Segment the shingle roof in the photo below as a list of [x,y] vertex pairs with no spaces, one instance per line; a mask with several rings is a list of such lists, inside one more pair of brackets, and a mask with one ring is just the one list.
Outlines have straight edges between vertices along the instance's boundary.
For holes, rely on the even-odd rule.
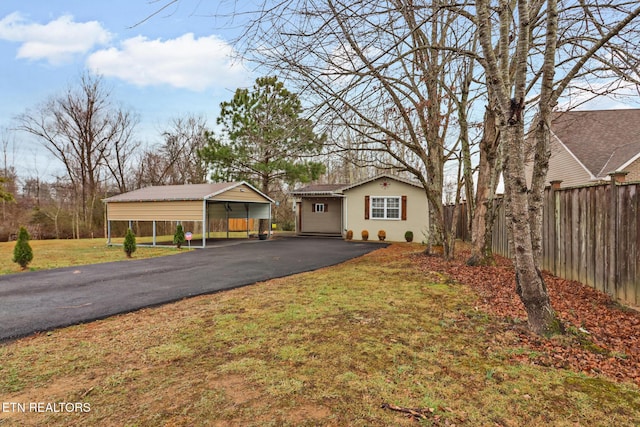
[[318,195],[327,195],[336,193],[340,191],[347,184],[310,184],[310,185],[294,190],[291,194],[309,195],[313,194]]
[[143,188],[107,198],[104,202],[122,202],[145,201],[168,201],[191,200],[203,200],[229,190],[245,183],[241,182],[227,182],[223,183],[212,183],[198,184],[178,185],[152,186]]
[[417,187],[421,187],[421,185],[414,181],[389,174],[381,174],[350,184],[312,184],[302,188],[294,190],[291,194],[298,195],[326,195],[339,194],[345,191],[358,186],[363,185],[376,180],[385,178],[394,180],[416,186]]
[[610,173],[619,170],[640,153],[640,109],[574,111],[553,113],[551,129],[555,135],[578,159],[591,173],[595,178],[605,178]]

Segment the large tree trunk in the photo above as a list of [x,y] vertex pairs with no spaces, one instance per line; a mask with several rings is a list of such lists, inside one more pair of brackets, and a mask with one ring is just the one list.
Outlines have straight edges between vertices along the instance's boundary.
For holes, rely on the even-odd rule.
[[425,253],[429,255],[441,255],[446,259],[452,258],[454,254],[454,239],[450,230],[447,226],[443,201],[443,172],[444,158],[442,145],[433,144],[429,151],[429,158],[424,162],[427,166],[427,174],[431,179],[424,184],[429,204],[429,209],[430,221],[427,239],[427,246]]
[[507,206],[514,251],[514,259],[516,278],[516,291],[524,305],[528,315],[529,328],[537,334],[546,335],[558,332],[561,326],[551,305],[544,281],[535,261],[531,237],[531,227],[529,221],[529,209],[528,192],[524,170],[524,155],[521,145],[524,141],[524,124],[520,122],[508,125],[504,128],[507,157],[505,164],[505,179]]
[[531,225],[531,236],[534,259],[537,266],[541,269],[543,256],[542,233],[543,207],[546,177],[548,169],[550,154],[550,134],[548,121],[540,117],[535,130],[535,149],[534,164],[531,188],[529,195],[529,221]]
[[558,21],[557,0],[548,0],[548,7],[546,21],[547,32],[546,36],[544,61],[542,69],[541,90],[537,120],[535,124],[535,151],[531,189],[529,197],[530,210],[529,215],[529,221],[531,225],[531,235],[534,260],[539,269],[542,265],[543,250],[542,241],[542,224],[544,192],[551,153],[550,148],[550,121],[552,109],[555,104],[553,86],[555,71],[556,48],[558,28]]
[[454,256],[455,240],[450,230],[447,229],[444,207],[442,203],[432,203],[430,200],[430,229],[428,234],[427,245],[425,252],[428,255],[441,255],[446,259],[450,259]]
[[[557,332],[561,326],[551,305],[544,281],[536,265],[531,237],[530,210],[527,185],[524,170],[524,107],[527,84],[527,60],[530,49],[530,4],[525,0],[517,0],[517,41],[513,57],[513,80],[502,70],[492,44],[489,0],[477,0],[476,5],[480,40],[485,58],[485,66],[490,94],[495,95],[496,104],[499,108],[500,131],[504,154],[505,207],[516,276],[516,290],[527,311],[529,326],[532,331],[539,334],[547,334]],[[506,31],[502,31],[503,26],[508,27],[512,21],[501,15],[501,55],[506,55],[508,42],[511,35]]]
[[478,169],[477,190],[474,214],[472,218],[472,242],[471,255],[467,263],[471,265],[494,265],[494,259],[492,248],[492,234],[495,217],[495,209],[494,202],[496,187],[500,171],[499,146],[500,138],[497,130],[495,111],[491,105],[486,108],[484,119],[484,134],[480,144],[480,157]]

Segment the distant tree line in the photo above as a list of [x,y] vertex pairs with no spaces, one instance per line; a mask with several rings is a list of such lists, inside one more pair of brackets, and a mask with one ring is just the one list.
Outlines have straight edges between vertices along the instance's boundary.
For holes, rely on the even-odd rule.
[[[20,226],[25,225],[33,239],[100,237],[104,236],[105,216],[102,198],[148,186],[204,183],[210,178],[217,180],[246,180],[279,202],[274,208],[274,219],[285,229],[293,229],[294,219],[288,189],[298,183],[317,179],[330,168],[317,157],[323,155],[323,136],[315,134],[313,122],[302,117],[302,105],[297,95],[286,90],[276,78],[259,78],[252,89],[238,89],[232,100],[221,104],[222,111],[218,120],[222,129],[216,134],[210,130],[203,117],[188,114],[172,119],[159,134],[161,142],[149,146],[136,138],[137,115],[118,104],[100,76],[85,74],[76,85],[17,116],[15,131],[10,137],[3,133],[4,166],[0,171],[0,201],[2,205],[0,235],[2,241],[15,239]],[[64,169],[64,174],[51,179],[27,172],[24,162],[9,165],[7,159],[12,144],[27,136],[34,137]]]

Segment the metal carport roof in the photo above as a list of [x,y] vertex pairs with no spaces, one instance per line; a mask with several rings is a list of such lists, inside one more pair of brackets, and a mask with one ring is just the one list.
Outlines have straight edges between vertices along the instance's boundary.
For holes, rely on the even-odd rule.
[[[236,182],[156,186],[151,186],[107,198],[103,200],[106,206],[108,244],[111,244],[111,221],[152,221],[154,225],[154,246],[155,244],[155,221],[201,221],[203,225],[203,236],[205,236],[208,220],[212,214],[220,215],[223,211],[227,218],[242,218],[271,219],[271,204],[275,201],[246,182]],[[203,238],[203,248],[207,240]],[[215,207],[210,209],[210,205]]]

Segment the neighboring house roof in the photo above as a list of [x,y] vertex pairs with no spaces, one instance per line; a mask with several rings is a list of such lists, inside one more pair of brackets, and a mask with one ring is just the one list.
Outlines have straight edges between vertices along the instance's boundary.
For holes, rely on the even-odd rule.
[[181,201],[206,200],[243,185],[247,186],[271,202],[275,202],[273,200],[249,184],[244,182],[233,182],[213,183],[197,184],[175,185],[153,186],[143,188],[104,199],[103,202],[132,202],[155,201]]
[[640,156],[640,109],[624,109],[618,110],[572,111],[554,113],[552,117],[551,130],[553,134],[574,156],[594,178],[599,179],[607,178],[609,173],[621,170]]
[[292,191],[292,194],[301,196],[310,195],[332,195],[336,196],[341,194],[343,192],[379,179],[390,179],[401,182],[421,188],[421,185],[411,180],[388,174],[382,174],[351,184],[312,184],[302,188]]

